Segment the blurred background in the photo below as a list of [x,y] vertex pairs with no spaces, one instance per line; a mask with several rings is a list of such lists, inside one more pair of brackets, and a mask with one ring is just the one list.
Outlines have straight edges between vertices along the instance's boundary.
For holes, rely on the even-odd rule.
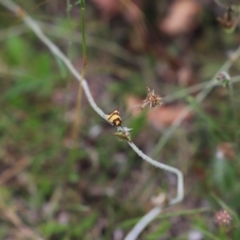
[[[119,109],[125,127],[133,128],[132,140],[146,154],[161,162],[177,168],[183,172],[185,180],[185,198],[181,203],[166,210],[146,228],[138,239],[150,240],[175,239],[199,240],[204,239],[240,239],[239,219],[240,205],[240,177],[239,158],[240,114],[239,103],[240,77],[239,44],[240,40],[239,23],[239,1],[189,0],[152,1],[142,0],[87,0],[85,8],[85,19],[87,54],[86,78],[95,101],[106,114]],[[59,59],[54,56],[19,18],[0,6],[0,173],[0,239],[14,240],[27,239],[44,239],[55,240],[104,239],[122,240],[138,221],[155,206],[157,194],[168,194],[173,198],[176,193],[176,177],[172,174],[161,171],[143,161],[128,145],[126,141],[121,141],[113,134],[116,130],[93,111],[83,93],[79,117],[80,125],[77,135],[77,147],[72,145],[74,115],[79,84]],[[78,1],[30,0],[16,2],[34,18],[45,33],[71,60],[80,73],[83,65],[82,55],[80,6]],[[152,110],[132,111],[132,107],[140,103],[146,96],[146,86],[153,90],[163,98],[163,105]],[[194,100],[210,82],[216,75],[221,70],[225,70],[234,82],[230,84],[214,87],[202,101]],[[171,126],[187,105],[193,109],[171,136],[167,135]],[[225,208],[233,219],[225,222],[215,216]],[[226,60],[231,65],[231,69],[220,69]]]

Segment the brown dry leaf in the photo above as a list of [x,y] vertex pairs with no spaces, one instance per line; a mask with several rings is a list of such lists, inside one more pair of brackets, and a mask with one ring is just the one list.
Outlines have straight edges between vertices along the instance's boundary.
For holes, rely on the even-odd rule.
[[194,72],[190,66],[185,65],[181,67],[177,72],[178,83],[183,86],[188,87],[186,86],[190,86],[196,83],[197,83],[197,79]]
[[126,98],[126,103],[128,111],[131,112],[132,116],[138,116],[142,110],[141,109],[142,100],[133,95],[128,95]]
[[104,18],[111,18],[121,13],[121,9],[122,7],[120,1],[116,0],[92,0],[100,10]]
[[144,19],[144,14],[141,9],[141,6],[142,0],[133,0],[135,1],[127,0],[120,0],[123,5],[125,8],[123,13],[126,20],[132,24],[132,28],[130,36],[130,48],[134,50],[135,51],[141,51],[145,49],[145,45],[147,38],[148,31],[147,30]]
[[197,22],[197,20],[201,12],[201,8],[200,4],[196,1],[192,0],[179,0],[174,2],[171,6],[169,13],[163,21],[161,22],[159,27],[161,31],[165,32],[167,34],[171,35],[175,35],[189,32],[193,30],[196,26]]
[[138,22],[143,21],[143,17],[144,15],[142,11],[141,10],[142,0],[133,0],[135,1],[129,0],[119,0],[125,8],[124,14],[126,18],[129,22]]
[[115,16],[119,14],[123,14],[126,19],[130,22],[137,22],[143,19],[143,14],[141,10],[142,0],[133,0],[135,1],[129,0],[92,0],[102,13],[103,16],[106,17],[110,18]]
[[[173,106],[163,106],[152,110],[148,112],[148,121],[155,127],[159,129],[160,128],[162,128],[166,126],[172,125],[174,121],[178,118],[186,108],[186,106],[182,104],[181,105]],[[190,113],[186,116],[185,120],[188,120],[192,118],[194,114]]]
[[[155,128],[159,129],[163,128],[172,124],[186,108],[186,105],[180,104],[182,105],[170,106],[162,106],[154,109],[150,109],[147,114],[148,122],[154,126]],[[126,99],[126,104],[128,109],[132,114],[132,116],[138,116],[142,110],[141,109],[140,107],[137,108],[136,106],[141,106],[142,102],[142,100],[132,95],[129,95]],[[189,120],[193,117],[193,113],[189,113],[186,117],[185,120]]]

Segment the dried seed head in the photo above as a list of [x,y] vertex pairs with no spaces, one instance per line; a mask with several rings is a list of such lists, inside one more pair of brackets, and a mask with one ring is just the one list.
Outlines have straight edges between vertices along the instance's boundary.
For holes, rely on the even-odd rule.
[[141,106],[143,108],[145,108],[148,104],[150,108],[153,108],[159,105],[162,105],[163,101],[162,103],[162,98],[158,95],[154,93],[154,89],[152,90],[150,90],[147,86],[147,96],[145,100],[143,102]]
[[231,215],[226,211],[228,210],[221,210],[217,212],[216,211],[214,218],[215,222],[220,226],[225,226],[230,224],[232,219]]

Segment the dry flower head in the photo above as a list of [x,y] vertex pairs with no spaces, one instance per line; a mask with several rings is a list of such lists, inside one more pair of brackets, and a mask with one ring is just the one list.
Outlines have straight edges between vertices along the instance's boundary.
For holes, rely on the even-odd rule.
[[220,226],[226,226],[230,224],[232,219],[231,215],[229,214],[227,210],[221,210],[217,212],[216,211],[214,218],[215,222]]
[[154,93],[154,89],[152,90],[150,90],[147,86],[147,96],[145,100],[143,102],[141,106],[141,108],[145,108],[148,104],[150,108],[153,108],[159,105],[162,105],[163,101],[162,103],[162,98],[158,95]]

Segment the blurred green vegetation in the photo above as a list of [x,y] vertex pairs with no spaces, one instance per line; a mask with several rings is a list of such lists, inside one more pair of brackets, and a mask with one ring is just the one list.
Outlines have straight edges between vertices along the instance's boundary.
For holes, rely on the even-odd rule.
[[[123,238],[141,218],[153,207],[151,199],[160,188],[173,196],[176,188],[175,178],[145,163],[130,149],[125,141],[119,141],[113,134],[115,129],[101,119],[90,107],[85,96],[83,96],[81,124],[77,148],[72,147],[70,137],[78,83],[68,72],[59,59],[56,59],[19,19],[1,7],[0,24],[0,78],[1,82],[0,95],[0,232],[0,239],[37,239],[37,235],[49,240],[60,239],[64,240],[85,239],[117,240]],[[240,177],[239,154],[240,118],[239,97],[240,83],[234,83],[232,96],[226,87],[215,87],[202,103],[197,103],[192,95],[165,105],[167,108],[180,103],[188,104],[194,108],[194,117],[180,126],[161,151],[154,151],[157,144],[165,135],[168,125],[158,129],[149,122],[147,111],[136,117],[132,115],[123,123],[133,129],[132,140],[147,154],[155,153],[157,160],[178,168],[183,171],[185,178],[185,197],[182,203],[175,207],[169,209],[152,222],[139,239],[149,240],[162,239],[191,239],[190,231],[201,233],[204,239],[240,239],[239,201],[240,195],[240,188],[238,184]],[[88,58],[86,77],[95,100],[106,113],[119,107],[123,119],[129,115],[128,95],[144,99],[147,87],[154,88],[156,93],[164,96],[197,83],[210,80],[228,58],[230,52],[238,47],[240,34],[238,26],[232,34],[227,34],[215,20],[218,15],[223,13],[224,9],[207,1],[206,5],[202,4],[202,11],[198,27],[185,35],[168,37],[158,30],[156,24],[157,16],[164,17],[170,7],[169,1],[156,1],[141,6],[150,38],[144,43],[151,48],[134,49],[131,44],[137,36],[133,34],[134,24],[126,20],[123,13],[116,17],[102,16],[94,1],[86,2],[86,25]],[[17,1],[34,18],[40,21],[44,31],[71,59],[76,68],[81,71],[82,62],[81,43],[75,37],[79,33],[80,25],[79,6],[72,1],[71,20],[66,17],[66,1],[32,1],[25,3]],[[214,212],[226,208],[234,218],[228,227],[219,227],[214,221]],[[192,75],[189,85],[177,81],[176,72],[190,67]],[[239,75],[240,62],[237,58],[229,72],[231,76]],[[164,55],[156,54],[158,45],[167,50]],[[27,237],[22,230],[27,226],[33,232]],[[180,70],[170,66],[172,62],[182,66]],[[165,60],[170,56],[172,61]]]

